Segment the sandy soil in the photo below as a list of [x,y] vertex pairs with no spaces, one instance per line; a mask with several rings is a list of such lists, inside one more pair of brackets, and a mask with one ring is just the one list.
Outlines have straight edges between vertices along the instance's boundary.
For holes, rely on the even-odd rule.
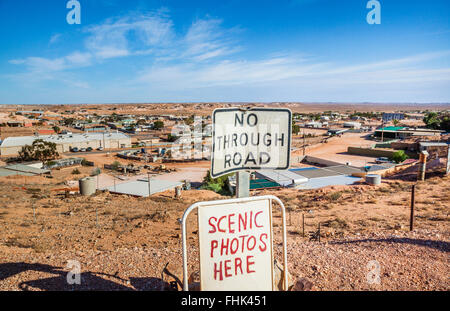
[[[306,148],[306,154],[309,155],[332,160],[343,164],[350,162],[354,166],[364,166],[368,164],[373,164],[376,158],[374,157],[366,157],[347,154],[347,150],[349,146],[360,147],[368,147],[373,145],[373,141],[366,139],[367,133],[347,133],[340,137],[334,137],[329,139],[328,143],[321,143]],[[303,150],[299,149],[292,154],[299,156],[303,154]]]
[[[137,198],[101,193],[89,198],[78,196],[65,197],[61,192],[52,190],[57,184],[41,184],[39,177],[31,177],[19,186],[14,179],[0,179],[0,252],[0,290],[61,290],[84,289],[159,290],[161,286],[161,272],[166,262],[170,271],[181,277],[181,252],[179,219],[188,205],[198,201],[224,198],[210,191],[184,191],[182,199],[175,199],[171,191],[147,198]],[[314,284],[313,290],[448,290],[449,252],[449,176],[429,175],[426,181],[417,185],[415,232],[408,232],[410,188],[413,182],[401,181],[395,176],[387,177],[381,186],[375,187],[366,185],[342,186],[302,192],[290,189],[256,192],[251,195],[272,193],[282,199],[288,210],[289,268],[295,278],[306,277]],[[198,270],[196,216],[192,215],[188,221],[190,253],[189,270]],[[78,260],[82,266],[82,287],[72,288],[65,281],[68,260]],[[367,283],[368,263],[376,259],[381,267],[381,281],[379,285]],[[279,212],[274,211],[274,220],[277,258],[280,258],[281,217]],[[72,178],[70,171],[60,171],[57,181]],[[315,240],[319,221],[321,225],[321,242]],[[302,215],[305,215],[305,238],[301,224]]]

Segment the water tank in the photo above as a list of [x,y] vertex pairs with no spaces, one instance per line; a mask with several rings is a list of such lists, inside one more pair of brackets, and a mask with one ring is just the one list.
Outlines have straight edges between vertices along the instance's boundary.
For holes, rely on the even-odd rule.
[[366,175],[366,183],[372,185],[380,185],[381,183],[381,175],[375,174],[370,174]]
[[87,177],[79,180],[79,184],[80,194],[84,196],[89,196],[95,194],[96,190],[96,182],[94,178],[90,177]]

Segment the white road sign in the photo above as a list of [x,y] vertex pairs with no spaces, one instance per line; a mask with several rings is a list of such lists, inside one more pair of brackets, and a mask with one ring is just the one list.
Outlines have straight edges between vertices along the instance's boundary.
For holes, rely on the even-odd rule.
[[206,291],[223,291],[227,290],[240,291],[271,291],[273,287],[272,223],[271,210],[271,199],[264,198],[245,201],[229,203],[225,201],[211,205],[201,206],[198,210],[201,290]]
[[213,114],[213,147],[211,163],[212,167],[211,174],[214,178],[231,172],[240,170],[279,169],[284,170],[289,168],[290,162],[291,137],[292,125],[292,112],[288,109],[255,108],[248,110],[242,110],[238,108],[233,108],[229,109],[216,109]]

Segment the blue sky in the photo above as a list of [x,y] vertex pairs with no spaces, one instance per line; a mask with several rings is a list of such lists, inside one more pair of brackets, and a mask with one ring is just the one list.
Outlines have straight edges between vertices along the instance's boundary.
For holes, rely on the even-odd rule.
[[267,101],[340,102],[436,102],[450,102],[450,0],[381,0],[381,25],[369,25],[366,21],[368,0],[318,0],[252,1],[224,0],[220,1],[174,0],[81,0],[81,25],[69,25],[66,20],[66,0],[31,1],[27,0],[0,0],[0,104],[41,104],[224,101]]

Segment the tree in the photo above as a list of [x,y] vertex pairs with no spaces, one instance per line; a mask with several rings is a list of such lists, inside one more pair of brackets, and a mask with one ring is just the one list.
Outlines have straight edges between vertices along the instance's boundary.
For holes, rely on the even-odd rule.
[[185,119],[184,120],[185,124],[188,125],[192,125],[194,123],[194,119],[195,117],[196,116],[192,115],[191,116]]
[[179,137],[175,135],[169,134],[168,137],[167,141],[170,142],[177,142],[175,141],[179,139]]
[[59,127],[55,125],[55,126],[52,127],[52,129],[56,132],[54,133],[59,133],[61,130]]
[[164,122],[159,120],[157,121],[155,121],[153,125],[154,129],[159,130],[163,128],[164,128]]
[[228,177],[234,174],[229,174],[216,178],[212,178],[212,177],[209,170],[203,181],[203,184],[201,188],[206,190],[210,190],[223,195],[230,195],[229,190],[226,186],[228,181]]
[[33,141],[32,145],[25,145],[19,152],[19,158],[23,161],[33,161],[38,160],[44,162],[55,159],[59,156],[58,152],[56,150],[56,144],[54,143],[45,141],[41,139]]
[[300,131],[300,126],[295,123],[295,121],[293,121],[292,128],[292,130],[293,134],[297,135]]
[[423,120],[427,127],[433,129],[438,129],[440,126],[438,115],[436,112],[430,112],[428,113],[427,113]]
[[423,120],[427,127],[432,129],[439,130],[450,131],[450,114],[447,113],[443,114],[439,114],[435,112],[431,112],[427,113]]
[[65,118],[63,122],[64,124],[64,125],[68,126],[72,126],[75,122],[75,119],[73,118]]
[[403,150],[399,150],[392,155],[391,160],[397,163],[401,163],[405,161],[408,157]]

